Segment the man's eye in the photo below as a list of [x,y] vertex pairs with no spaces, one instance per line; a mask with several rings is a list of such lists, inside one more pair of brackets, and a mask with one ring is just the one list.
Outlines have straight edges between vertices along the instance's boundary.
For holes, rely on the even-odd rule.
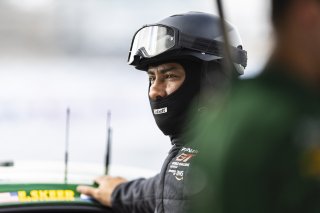
[[177,78],[177,75],[173,74],[168,74],[167,73],[166,78],[169,79]]
[[151,76],[149,76],[149,81],[151,84],[155,81],[155,77]]

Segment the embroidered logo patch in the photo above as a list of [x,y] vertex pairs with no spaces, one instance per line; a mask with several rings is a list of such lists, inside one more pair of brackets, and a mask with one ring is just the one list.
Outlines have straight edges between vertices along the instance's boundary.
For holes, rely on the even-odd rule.
[[155,115],[160,114],[168,113],[167,112],[167,107],[163,107],[165,108],[154,109],[154,113]]
[[197,155],[198,151],[190,148],[183,147],[180,151],[180,153],[170,162],[168,173],[170,173],[174,176],[176,180],[181,181],[184,179],[184,176],[190,165],[191,159]]

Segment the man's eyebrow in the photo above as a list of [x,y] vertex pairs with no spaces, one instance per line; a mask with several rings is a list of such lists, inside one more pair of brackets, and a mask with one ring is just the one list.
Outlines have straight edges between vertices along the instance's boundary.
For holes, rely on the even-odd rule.
[[[175,66],[171,66],[173,67],[165,68],[161,69],[161,67],[159,70],[161,74],[165,74],[165,73],[176,69],[176,67]],[[154,68],[152,68],[148,70],[147,73],[153,75],[151,74],[155,74],[153,73],[158,69]]]
[[176,68],[175,66],[171,66],[173,67],[166,68],[161,70],[160,68],[160,72],[163,74],[165,74],[167,72],[177,69]]
[[152,75],[154,75],[154,73],[156,69],[149,69],[147,72],[147,74]]

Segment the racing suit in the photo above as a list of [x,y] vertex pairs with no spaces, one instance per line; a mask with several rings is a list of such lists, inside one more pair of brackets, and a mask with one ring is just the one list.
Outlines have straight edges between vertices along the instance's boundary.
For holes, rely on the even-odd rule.
[[121,184],[116,188],[112,194],[112,207],[115,212],[144,212],[169,213],[186,212],[188,207],[187,205],[190,198],[190,191],[188,186],[187,188],[187,181],[189,180],[190,168],[190,164],[196,155],[198,151],[185,145],[181,137],[176,137],[172,136],[171,141],[173,145],[164,162],[160,173],[153,177],[148,179],[144,179],[142,178]]

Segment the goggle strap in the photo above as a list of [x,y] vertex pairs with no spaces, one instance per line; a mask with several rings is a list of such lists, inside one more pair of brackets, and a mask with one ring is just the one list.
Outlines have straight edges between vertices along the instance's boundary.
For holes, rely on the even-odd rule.
[[[181,33],[180,36],[179,40],[180,46],[189,49],[194,50],[205,53],[211,54],[223,58],[224,54],[224,43],[216,40],[212,40],[190,36],[186,34]],[[236,63],[240,64],[244,67],[248,66],[247,65],[247,52],[244,50],[231,46],[230,45],[230,50],[232,59],[234,63]]]

